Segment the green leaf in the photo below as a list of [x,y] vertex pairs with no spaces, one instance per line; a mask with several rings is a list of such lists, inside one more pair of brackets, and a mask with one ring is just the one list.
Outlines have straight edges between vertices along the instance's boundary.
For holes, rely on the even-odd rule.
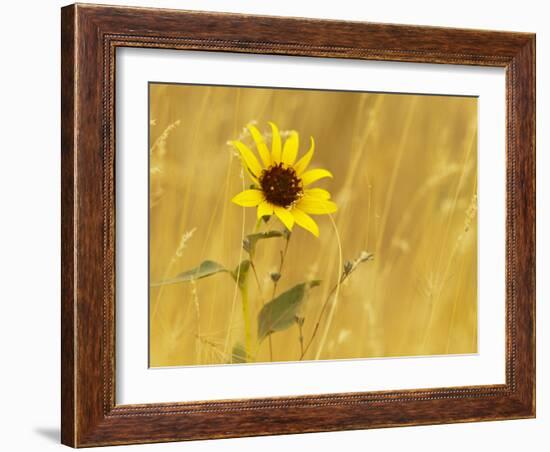
[[283,237],[284,233],[280,231],[272,230],[274,231],[270,231],[264,232],[251,234],[247,235],[243,242],[243,246],[244,250],[248,252],[249,254],[253,254],[255,250],[256,245],[259,240],[262,240],[277,237]]
[[250,268],[251,262],[248,260],[243,260],[235,269],[231,274],[231,275],[235,281],[242,288],[245,282]]
[[238,342],[233,346],[231,358],[231,363],[246,363],[247,361],[247,357],[245,348],[242,343]]
[[307,293],[310,289],[319,285],[321,281],[315,280],[309,282],[298,284],[275,298],[266,304],[261,310],[258,316],[258,340],[261,341],[274,332],[285,330],[294,324],[301,308],[305,301]]
[[209,260],[204,261],[197,267],[179,274],[174,278],[167,280],[151,284],[151,287],[156,287],[164,285],[174,284],[196,280],[204,278],[218,273],[225,272],[229,271],[219,263]]

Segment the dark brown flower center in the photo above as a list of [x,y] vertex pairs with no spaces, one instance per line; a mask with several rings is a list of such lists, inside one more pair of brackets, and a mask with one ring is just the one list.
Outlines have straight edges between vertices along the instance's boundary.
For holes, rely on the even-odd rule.
[[303,194],[302,180],[298,178],[293,167],[285,167],[282,163],[278,163],[262,171],[259,180],[261,187],[267,201],[275,205],[283,207],[288,207],[298,200]]

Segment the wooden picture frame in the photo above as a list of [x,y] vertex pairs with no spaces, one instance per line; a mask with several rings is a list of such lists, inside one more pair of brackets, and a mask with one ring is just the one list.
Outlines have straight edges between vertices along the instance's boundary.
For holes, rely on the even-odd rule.
[[[76,447],[358,429],[396,426],[527,418],[535,417],[535,38],[533,34],[320,20],[75,4],[62,8],[62,346],[61,350],[62,418],[62,443]],[[503,67],[506,72],[506,384],[498,385],[334,394],[310,396],[118,406],[115,402],[115,123],[115,50],[119,47],[140,47],[393,61]]]

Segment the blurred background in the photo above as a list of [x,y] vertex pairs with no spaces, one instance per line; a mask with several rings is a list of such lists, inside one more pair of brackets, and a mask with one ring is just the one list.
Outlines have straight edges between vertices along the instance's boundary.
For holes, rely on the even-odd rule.
[[[355,260],[363,250],[373,254],[374,260],[361,264],[342,286],[329,324],[322,321],[305,359],[334,359],[472,353],[477,352],[477,99],[466,97],[158,84],[150,84],[150,283],[166,280],[195,267],[206,258],[232,269],[246,256],[241,247],[243,235],[252,232],[256,218],[256,209],[238,207],[229,200],[243,188],[241,164],[227,140],[240,139],[254,147],[243,127],[251,121],[267,136],[271,120],[283,131],[296,130],[300,135],[300,155],[308,150],[310,135],[316,140],[316,152],[310,167],[328,168],[335,176],[314,184],[329,190],[340,209],[334,216],[344,260]],[[150,363],[151,367],[230,363],[232,347],[244,338],[240,296],[233,280],[225,273],[200,280],[150,289]],[[299,227],[294,229],[279,285],[279,293],[304,280],[321,279],[323,284],[311,291],[303,312],[303,333],[306,343],[311,336],[324,302],[340,275],[338,238],[329,216],[315,216],[321,230],[319,239]],[[283,239],[269,239],[257,244],[256,264],[261,285],[250,284],[252,330],[256,332],[256,316],[273,291],[269,273],[278,270]],[[273,361],[297,360],[301,357],[298,326],[272,334]],[[267,339],[257,350],[255,361],[270,361]],[[272,219],[271,229],[283,227]]]

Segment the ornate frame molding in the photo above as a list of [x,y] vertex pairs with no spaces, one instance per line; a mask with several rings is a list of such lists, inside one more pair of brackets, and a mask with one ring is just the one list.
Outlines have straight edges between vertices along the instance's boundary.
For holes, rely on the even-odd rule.
[[[535,36],[531,34],[288,18],[85,5],[75,4],[62,9],[62,442],[73,447],[290,433],[535,417]],[[115,404],[115,135],[115,68],[117,47],[141,47],[308,56],[506,67],[507,142],[506,287],[506,384],[500,385],[253,399],[121,406]]]

